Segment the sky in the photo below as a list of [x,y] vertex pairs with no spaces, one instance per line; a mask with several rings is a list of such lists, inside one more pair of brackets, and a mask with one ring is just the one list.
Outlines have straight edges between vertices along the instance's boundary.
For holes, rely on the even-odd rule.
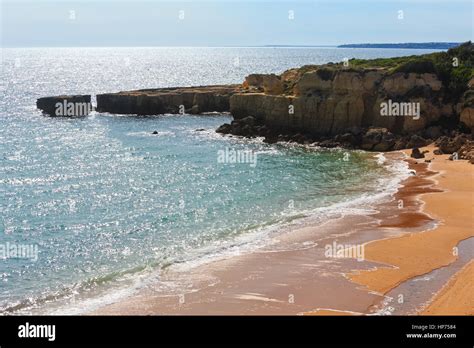
[[290,1],[276,0],[120,0],[1,0],[1,47],[64,47],[81,46],[85,47],[106,46],[250,46],[279,45],[335,45],[349,43],[437,42],[458,42],[473,40],[473,0],[296,0]]

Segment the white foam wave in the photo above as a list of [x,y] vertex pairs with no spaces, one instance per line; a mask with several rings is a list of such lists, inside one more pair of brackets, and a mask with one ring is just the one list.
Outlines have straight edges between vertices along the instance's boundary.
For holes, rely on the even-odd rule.
[[[408,165],[405,161],[388,159],[384,156],[377,156],[377,164],[384,166],[388,173],[379,179],[378,183],[373,190],[342,202],[335,203],[328,206],[305,210],[296,210],[285,212],[284,217],[279,223],[257,227],[230,240],[220,240],[199,249],[188,250],[185,259],[168,267],[174,272],[185,274],[194,268],[208,263],[241,255],[259,250],[271,251],[271,245],[278,242],[278,237],[281,233],[293,230],[312,224],[320,224],[333,218],[338,218],[350,215],[363,215],[372,214],[377,212],[375,205],[391,197],[399,189],[402,181],[409,177]],[[165,286],[164,291],[168,291],[173,287],[180,287],[179,282],[174,283],[170,282],[165,285],[161,284],[156,271],[149,270],[139,275],[129,275],[133,280],[120,288],[105,292],[98,296],[91,297],[74,303],[70,303],[54,310],[52,314],[77,314],[86,313],[128,297],[153,283],[155,287]],[[285,245],[288,250],[314,247],[314,245],[303,245],[299,242],[294,245]]]
[[130,132],[126,134],[130,136],[144,137],[148,137],[165,136],[175,136],[175,133],[170,131],[156,131],[155,135],[154,133],[150,131],[141,131],[137,132]]

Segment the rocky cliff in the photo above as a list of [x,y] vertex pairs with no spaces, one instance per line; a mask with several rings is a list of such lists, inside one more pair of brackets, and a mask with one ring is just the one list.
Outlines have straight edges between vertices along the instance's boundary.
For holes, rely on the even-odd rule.
[[[414,73],[404,73],[388,74],[386,70],[363,69],[359,71],[332,68],[327,66],[320,66],[302,73],[296,72],[297,81],[285,81],[285,76],[265,75],[247,77],[244,85],[246,89],[244,93],[235,93],[230,99],[230,111],[236,119],[252,115],[260,122],[271,127],[294,131],[302,131],[316,135],[336,135],[354,127],[383,127],[395,133],[409,133],[424,129],[428,125],[437,121],[442,117],[455,118],[455,104],[443,102],[443,88],[442,83],[435,74],[429,73],[418,74]],[[385,102],[393,106],[398,105],[398,112],[385,114],[381,111]],[[419,114],[409,108],[419,103]],[[408,111],[403,115],[405,105]],[[275,94],[274,91],[283,91]],[[389,111],[396,109],[392,107]]]
[[91,95],[65,95],[59,96],[47,97],[39,98],[36,103],[38,109],[51,116],[66,117],[87,116],[92,110],[91,99]]
[[[352,59],[344,63],[305,66],[288,70],[279,75],[271,74],[250,74],[241,85],[227,85],[175,88],[150,89],[97,95],[97,111],[121,114],[153,115],[168,113],[181,113],[230,112],[234,117],[234,122],[220,126],[218,132],[251,137],[263,136],[267,142],[288,141],[311,143],[327,147],[339,146],[377,151],[384,151],[418,147],[434,141],[439,141],[441,152],[456,149],[471,141],[474,128],[474,45],[470,41],[450,50],[426,55],[368,60]],[[90,96],[41,97],[36,105],[46,113],[54,116],[56,103],[63,101],[65,106],[90,100]],[[74,111],[65,115],[74,115]]]
[[346,64],[331,64],[307,66],[286,71],[280,75],[270,74],[254,74],[247,76],[240,91],[230,96],[230,111],[235,119],[232,123],[221,126],[217,132],[248,136],[264,136],[266,142],[289,141],[312,143],[327,147],[341,146],[376,151],[384,151],[423,146],[445,136],[440,148],[451,153],[472,140],[472,131],[474,127],[474,45],[469,42],[449,51],[427,55],[374,60],[370,61],[352,59]]
[[226,112],[230,110],[229,102],[230,96],[241,89],[239,85],[226,85],[222,86],[212,86],[194,87],[151,89],[115,93],[101,94],[97,94],[97,111],[121,114],[153,115],[169,113],[189,113],[196,114],[206,112]]

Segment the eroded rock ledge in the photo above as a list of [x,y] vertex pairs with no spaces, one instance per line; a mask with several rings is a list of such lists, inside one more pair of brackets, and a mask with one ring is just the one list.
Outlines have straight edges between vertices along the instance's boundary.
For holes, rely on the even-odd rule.
[[103,94],[97,94],[97,111],[121,114],[154,115],[169,113],[190,113],[195,114],[207,112],[228,112],[230,109],[230,97],[241,89],[239,85],[217,85],[213,86],[189,87],[177,88],[147,89],[134,91]]
[[51,116],[69,117],[72,116],[85,116],[89,114],[92,109],[91,100],[91,95],[63,95],[59,96],[47,97],[39,98],[36,103],[38,109]]

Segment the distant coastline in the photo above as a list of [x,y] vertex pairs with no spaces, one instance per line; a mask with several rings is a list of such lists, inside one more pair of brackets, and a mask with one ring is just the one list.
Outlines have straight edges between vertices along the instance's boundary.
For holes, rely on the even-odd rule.
[[462,43],[454,42],[428,42],[424,43],[372,43],[350,44],[345,44],[336,46],[339,48],[387,48],[410,49],[448,49],[459,46]]

